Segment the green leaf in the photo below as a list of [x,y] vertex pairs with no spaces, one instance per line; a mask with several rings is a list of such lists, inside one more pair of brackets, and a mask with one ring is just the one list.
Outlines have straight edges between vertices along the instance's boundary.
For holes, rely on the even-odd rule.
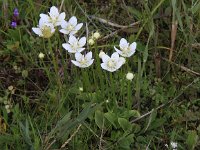
[[200,1],[198,4],[197,2],[199,1],[197,1],[194,6],[193,6],[191,10],[192,10],[192,14],[194,15],[195,13],[199,12],[200,8]]
[[133,7],[127,6],[127,11],[128,11],[134,15],[134,17],[136,17],[139,21],[142,17],[142,13]]
[[83,110],[77,118],[76,120],[80,122],[81,122],[86,119],[89,115],[95,111],[97,107],[96,104],[88,104]]
[[134,141],[134,137],[133,139],[134,135],[135,134],[131,134],[125,137],[119,141],[119,146],[122,148],[129,150],[132,149],[130,147],[131,143],[135,142]]
[[140,113],[136,110],[126,110],[128,111],[124,111],[122,117],[125,118],[129,119],[131,117],[140,117]]
[[27,119],[25,125],[23,125],[20,121],[19,124],[21,131],[21,133],[23,137],[23,138],[27,145],[28,144],[32,150],[33,146],[34,147],[32,142],[31,139],[29,132],[29,124]]
[[145,129],[144,132],[148,129],[150,125],[155,119],[157,115],[157,111],[155,110],[154,109],[150,115],[148,122],[146,122],[147,124]]
[[[73,120],[71,119],[67,121],[67,116],[65,121],[61,121],[62,123],[59,122],[57,123],[61,125],[61,126],[58,125],[58,126],[55,130],[57,134],[57,138],[63,138],[61,137],[65,136],[70,133],[71,130],[75,128],[75,127],[81,123],[90,115],[97,109],[97,106],[93,104],[88,104],[82,111],[79,115],[78,117]],[[65,123],[63,122],[68,121]]]
[[133,123],[132,122],[132,127],[133,133],[137,133],[141,130],[141,126],[137,124]]
[[72,112],[71,110],[70,112],[68,112],[59,122],[58,120],[57,127],[58,127],[63,125],[67,123],[70,119]]
[[104,116],[116,129],[117,127],[117,126],[115,122],[117,120],[117,116],[113,113],[112,112],[108,112],[104,114]]
[[104,114],[99,110],[98,109],[95,113],[95,122],[100,129],[102,129],[104,125]]
[[159,118],[161,119],[156,119],[155,121],[151,123],[151,125],[148,130],[156,129],[157,128],[161,126],[165,123],[166,120],[163,118]]
[[131,132],[132,130],[132,125],[127,119],[123,118],[118,118],[118,122],[120,126],[121,128],[122,126],[122,129],[126,132]]
[[187,138],[186,143],[189,149],[192,150],[194,149],[196,145],[198,140],[198,136],[196,132],[197,131],[191,130],[190,131],[189,129]]

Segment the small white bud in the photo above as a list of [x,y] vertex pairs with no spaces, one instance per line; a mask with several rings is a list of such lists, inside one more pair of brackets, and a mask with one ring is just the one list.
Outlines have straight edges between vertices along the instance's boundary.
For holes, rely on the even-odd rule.
[[129,73],[126,74],[126,79],[132,81],[133,77],[134,79],[134,74],[129,72]]
[[109,103],[109,100],[106,100],[106,103]]
[[99,56],[99,58],[102,58],[103,54],[104,55],[106,54],[102,51],[100,51]]
[[91,40],[90,38],[88,42],[89,44],[90,45],[94,45],[94,41],[91,37]]
[[79,87],[79,91],[83,92],[81,91],[83,91],[83,87]]
[[93,35],[93,36],[95,39],[99,39],[100,38],[100,34],[97,30]]
[[5,105],[5,109],[9,109],[11,107],[9,105]]
[[170,144],[172,148],[172,149],[176,149],[178,146],[178,144],[177,143],[172,141]]
[[8,90],[11,91],[15,88],[11,85],[11,86],[8,87]]
[[41,52],[40,52],[38,56],[40,59],[43,59],[45,55]]
[[13,67],[15,71],[16,69],[17,71],[18,67],[16,65]]

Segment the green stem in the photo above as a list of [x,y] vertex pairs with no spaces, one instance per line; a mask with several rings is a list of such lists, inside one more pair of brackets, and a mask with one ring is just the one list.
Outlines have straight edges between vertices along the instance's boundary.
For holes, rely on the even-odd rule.
[[60,80],[58,66],[57,61],[54,55],[54,53],[52,47],[51,41],[49,37],[48,42],[49,46],[53,61],[54,69],[56,76],[58,86],[61,87],[61,81]]
[[90,83],[88,74],[86,69],[82,69],[83,81],[83,87],[86,92],[90,91],[91,89],[91,84]]
[[140,109],[140,95],[141,85],[140,87],[141,79],[141,72],[142,74],[141,69],[141,60],[139,56],[138,58],[138,71],[136,83],[136,94],[135,92],[136,100],[138,105],[138,109]]
[[[111,101],[113,98],[114,101],[112,102],[116,103],[114,105],[118,106],[118,105],[115,93],[115,87],[112,73],[110,71],[109,75],[110,73],[110,81],[111,93],[111,97],[110,95]],[[116,108],[117,108],[117,107],[116,106]]]
[[127,88],[128,94],[128,98],[127,105],[129,110],[133,109],[132,108],[132,104],[131,95],[131,85],[130,87],[131,82],[130,84],[131,81],[128,81],[128,90]]
[[150,15],[149,16],[144,22],[142,26],[139,30],[136,36],[135,40],[137,40],[143,29],[148,22],[150,18],[151,19],[153,15],[160,6],[165,0],[161,0],[158,4],[159,5],[155,5],[157,6],[152,10]]

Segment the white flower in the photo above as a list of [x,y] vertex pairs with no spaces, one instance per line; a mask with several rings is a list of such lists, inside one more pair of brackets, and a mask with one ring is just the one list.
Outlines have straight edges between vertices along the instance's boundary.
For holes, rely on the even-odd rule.
[[126,79],[132,81],[133,77],[134,79],[134,74],[129,72],[129,73],[126,74]]
[[71,61],[73,64],[81,68],[85,68],[88,67],[93,63],[94,59],[92,59],[92,52],[87,53],[85,56],[78,52],[75,54],[76,61],[72,60]]
[[94,41],[91,37],[88,41],[89,45],[94,45]]
[[178,145],[177,142],[173,142],[173,140],[170,144],[173,150],[176,150]]
[[102,60],[102,56],[106,54],[102,51],[100,51],[99,55],[99,59],[100,57]]
[[58,8],[57,8],[54,6],[53,5],[50,9],[49,15],[45,14],[40,14],[40,16],[45,22],[53,24],[54,26],[58,26],[61,25],[61,24],[64,20],[66,15],[65,12],[59,13]]
[[124,57],[128,57],[132,56],[135,52],[136,48],[136,44],[137,46],[136,42],[134,42],[131,44],[128,43],[126,39],[122,38],[120,41],[120,45],[119,43],[120,50],[118,49],[114,46],[115,49],[120,55]]
[[43,59],[45,55],[41,52],[40,52],[38,56],[40,59]]
[[163,145],[168,148],[169,147],[168,144]]
[[41,37],[45,38],[49,38],[54,34],[55,30],[53,25],[49,23],[46,23],[44,19],[43,21],[42,17],[39,21],[39,23],[38,28],[33,27],[32,30]]
[[112,54],[110,58],[107,54],[106,56],[106,54],[102,56],[102,59],[103,63],[101,63],[101,67],[105,70],[112,72],[113,72],[119,69],[124,63],[124,59],[123,57],[119,57],[119,54],[116,52]]
[[68,23],[67,21],[63,21],[61,24],[62,29],[60,31],[61,33],[66,34],[73,35],[77,33],[78,31],[79,30],[80,30],[83,25],[83,23],[81,23],[77,24],[77,18],[74,16],[73,16],[69,19]]
[[85,48],[82,47],[86,44],[86,37],[81,37],[83,38],[77,39],[76,37],[72,35],[70,35],[68,43],[66,43],[62,44],[63,48],[65,49],[70,53],[82,52]]
[[95,39],[99,39],[100,38],[100,34],[97,30],[93,35],[93,36]]

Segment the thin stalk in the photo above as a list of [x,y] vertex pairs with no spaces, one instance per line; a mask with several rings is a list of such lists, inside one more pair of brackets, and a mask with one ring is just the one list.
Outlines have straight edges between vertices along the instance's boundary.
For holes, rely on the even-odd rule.
[[141,80],[141,59],[142,58],[138,57],[138,71],[136,83],[136,94],[135,92],[136,100],[138,105],[138,109],[140,109],[140,96],[141,84],[140,86]]
[[128,81],[128,85],[127,89],[128,93],[128,97],[127,106],[130,111],[132,109],[132,105],[131,92],[131,81]]
[[54,70],[56,74],[57,83],[59,87],[61,87],[61,83],[59,75],[58,65],[55,57],[53,51],[51,41],[52,40],[48,39],[48,43],[50,48],[50,51],[52,56],[54,68]]
[[83,82],[83,86],[86,92],[91,91],[91,85],[89,79],[88,73],[86,69],[82,69]]
[[[110,84],[111,90],[111,94],[110,98],[114,100],[115,105],[118,106],[118,105],[115,92],[115,87],[112,73],[108,73],[110,74]],[[115,107],[114,106],[114,108],[115,108]],[[116,108],[117,108],[117,107],[116,106]]]

